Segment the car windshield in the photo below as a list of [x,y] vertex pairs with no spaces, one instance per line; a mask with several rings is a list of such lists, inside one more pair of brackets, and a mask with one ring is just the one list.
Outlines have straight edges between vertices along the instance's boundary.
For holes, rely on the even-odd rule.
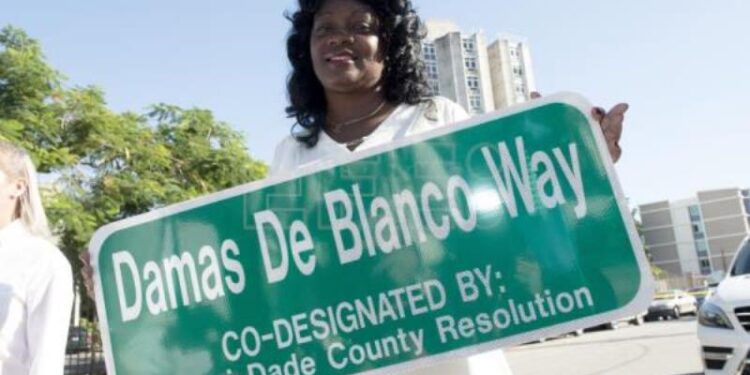
[[733,267],[731,273],[732,276],[736,276],[741,275],[750,274],[750,240],[744,242],[744,244],[740,250]]

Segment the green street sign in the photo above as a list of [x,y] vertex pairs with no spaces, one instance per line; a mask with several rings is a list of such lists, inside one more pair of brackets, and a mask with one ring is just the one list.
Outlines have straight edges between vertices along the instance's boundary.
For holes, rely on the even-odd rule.
[[98,306],[109,374],[208,374],[285,375],[393,373],[451,357],[457,357],[588,327],[643,312],[650,301],[652,281],[642,249],[599,128],[589,116],[591,105],[575,94],[558,94],[501,112],[480,117],[290,174],[238,187],[108,225],[97,232],[91,244]]

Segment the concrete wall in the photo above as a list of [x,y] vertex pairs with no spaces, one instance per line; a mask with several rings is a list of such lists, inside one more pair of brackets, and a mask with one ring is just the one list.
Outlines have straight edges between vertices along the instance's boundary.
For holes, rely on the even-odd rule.
[[748,224],[748,218],[745,208],[745,202],[740,189],[733,188],[697,192],[702,213],[708,241],[708,245],[711,256],[712,267],[717,270],[722,270],[729,265],[742,239],[750,233],[750,228]]
[[673,230],[677,248],[677,255],[681,264],[682,273],[690,272],[694,274],[700,274],[701,270],[698,255],[696,250],[693,224],[690,218],[688,207],[698,201],[686,202],[674,206],[670,209],[673,226]]
[[645,212],[641,211],[641,216],[642,224],[644,228],[650,228],[668,226],[672,226],[671,215],[669,209],[664,209],[657,211]]
[[525,71],[524,74],[524,79],[527,89],[527,99],[532,91],[536,91],[535,77],[534,72],[530,49],[528,43],[522,43],[521,51],[521,55],[522,65]]
[[712,238],[708,240],[709,250],[710,248],[712,267],[716,270],[721,270],[726,271],[726,267],[728,267],[735,253],[741,242],[746,236],[745,234],[737,234],[737,235],[720,238]]
[[682,266],[678,255],[679,251],[676,241],[675,233],[673,229],[672,216],[669,209],[669,203],[666,201],[640,206],[639,208],[642,226],[642,233],[646,250],[650,257],[652,263],[670,274],[679,275],[682,273]]
[[442,95],[454,101],[466,109],[470,108],[467,95],[466,78],[464,66],[464,60],[462,51],[461,36],[459,32],[451,32],[435,40],[437,52],[440,89]]
[[512,83],[512,77],[508,51],[507,48],[507,41],[497,40],[488,47],[488,58],[490,66],[490,73],[492,88],[494,95],[494,106],[498,109],[507,107],[511,105]]
[[478,64],[482,103],[484,108],[484,112],[490,112],[496,109],[490,70],[490,64],[488,56],[487,45],[486,40],[483,33],[476,33],[469,38],[474,41],[476,48],[477,62]]

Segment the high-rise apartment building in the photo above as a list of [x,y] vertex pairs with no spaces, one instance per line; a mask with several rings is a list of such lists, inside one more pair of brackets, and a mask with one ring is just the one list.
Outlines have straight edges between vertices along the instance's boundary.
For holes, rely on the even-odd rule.
[[531,91],[536,90],[532,68],[530,51],[527,42],[517,38],[505,37],[497,40],[488,47],[488,53],[491,70],[495,107],[500,108],[523,102],[527,100]]
[[672,202],[663,201],[646,204],[639,206],[645,246],[653,264],[673,275],[708,275],[716,271],[726,271],[742,239],[750,234],[750,189],[739,189],[733,188],[698,192],[696,197]]
[[454,23],[443,21],[427,21],[428,36],[423,44],[423,55],[426,66],[428,81],[433,94],[444,96],[460,104],[471,114],[484,113],[525,101],[535,89],[531,59],[528,44],[520,38],[512,37],[500,37],[488,45],[483,33],[479,32],[468,35],[461,32]]

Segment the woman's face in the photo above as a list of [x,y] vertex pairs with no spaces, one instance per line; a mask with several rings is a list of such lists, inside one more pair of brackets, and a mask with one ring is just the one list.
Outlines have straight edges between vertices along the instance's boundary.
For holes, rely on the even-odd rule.
[[379,35],[380,23],[373,9],[367,5],[355,0],[326,0],[314,18],[310,47],[314,72],[327,92],[347,93],[365,90],[372,90],[378,86],[384,69],[384,60]]

